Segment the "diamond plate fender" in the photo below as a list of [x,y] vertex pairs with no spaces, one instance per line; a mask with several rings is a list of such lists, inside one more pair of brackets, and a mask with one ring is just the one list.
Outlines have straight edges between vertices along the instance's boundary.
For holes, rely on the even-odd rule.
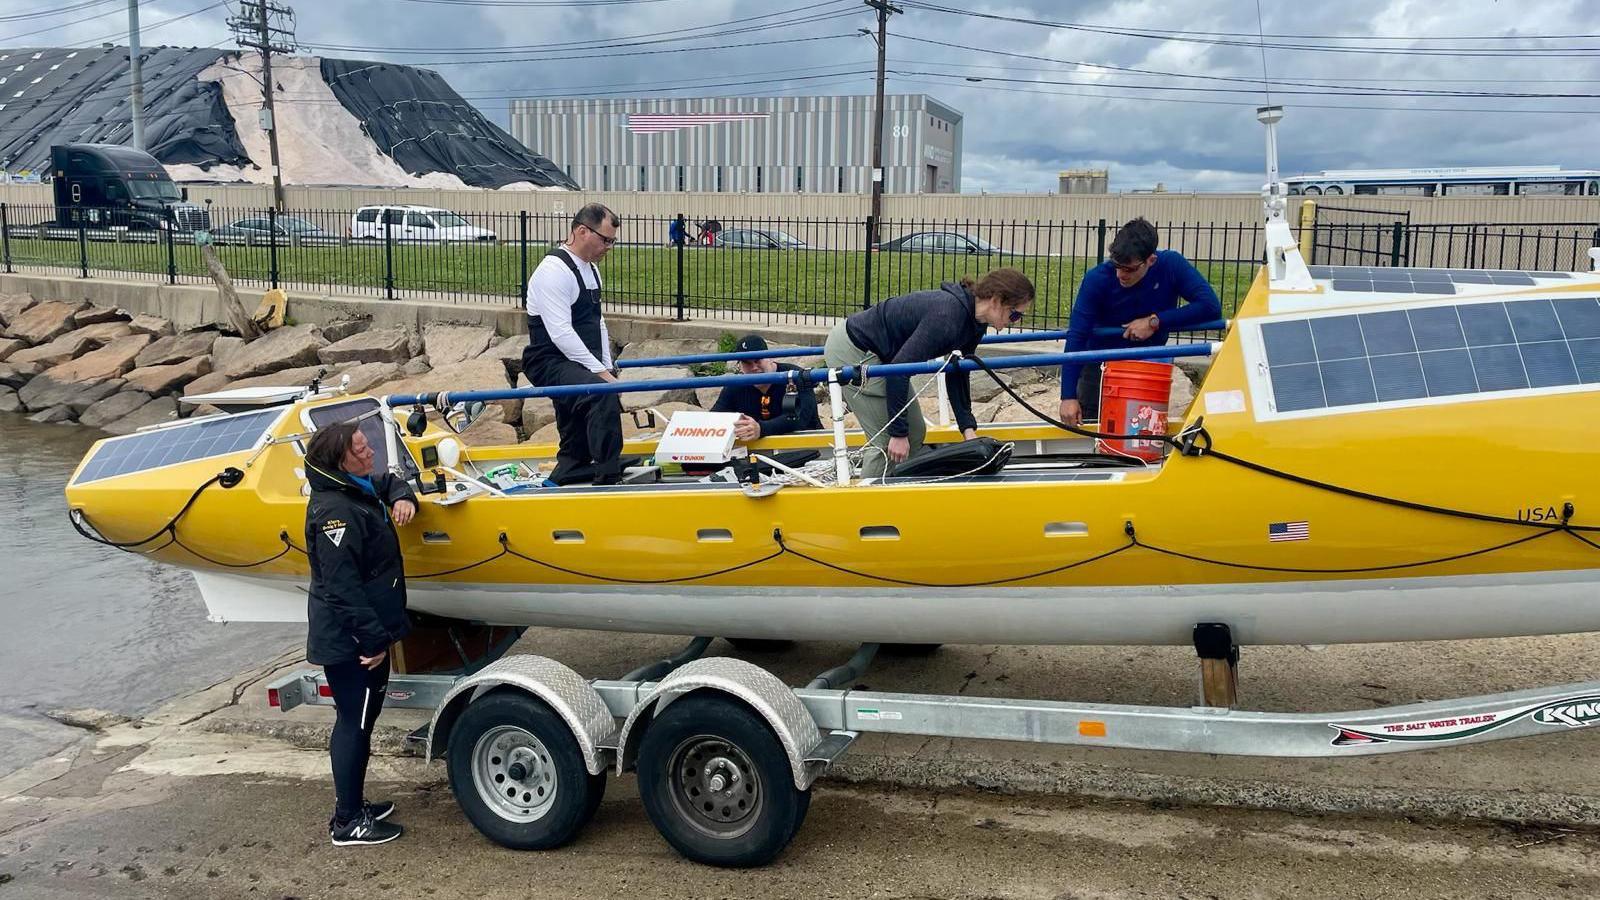
[[436,740],[441,735],[446,736],[470,701],[486,690],[499,686],[512,686],[525,691],[550,706],[569,726],[581,750],[589,774],[599,774],[609,766],[609,754],[601,748],[612,746],[617,726],[607,706],[590,684],[573,670],[554,660],[530,654],[505,657],[455,684],[435,711],[430,729],[425,759],[432,762],[436,749],[442,750],[446,741]]
[[797,790],[807,790],[825,767],[805,764],[805,757],[821,740],[821,734],[810,714],[791,688],[770,672],[745,661],[729,658],[706,658],[686,664],[661,681],[630,713],[618,738],[617,771],[621,773],[636,766],[638,749],[644,733],[654,716],[677,698],[696,690],[711,689],[725,693],[744,702],[757,712],[772,728],[789,758]]

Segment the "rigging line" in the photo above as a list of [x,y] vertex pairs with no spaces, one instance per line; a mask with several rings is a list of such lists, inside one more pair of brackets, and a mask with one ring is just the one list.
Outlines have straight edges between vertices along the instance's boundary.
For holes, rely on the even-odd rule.
[[507,555],[509,551],[503,544],[500,552],[477,562],[451,569],[436,572],[421,574],[405,574],[406,579],[424,579],[440,577],[465,571],[479,567]]
[[92,526],[81,509],[69,509],[69,521],[80,535],[97,543],[122,549],[128,549],[152,542],[163,534],[171,533],[175,538],[175,528],[178,522],[190,509],[204,490],[224,478],[224,473],[218,473],[199,485],[180,509],[168,522],[155,532],[141,540],[117,542],[97,535],[91,534],[84,529],[83,524]]
[[1555,534],[1558,530],[1547,530],[1523,536],[1513,540],[1485,548],[1427,560],[1386,565],[1344,568],[1306,568],[1257,565],[1207,558],[1149,544],[1132,534],[1132,526],[1129,522],[1128,529],[1133,545],[1161,554],[1201,563],[1262,572],[1310,574],[1351,574],[1372,573],[1417,568],[1480,556],[1543,538]]
[[[1176,436],[1165,436],[1164,441],[1184,456],[1211,457],[1235,464],[1267,476],[1290,481],[1308,487],[1387,505],[1458,518],[1539,529],[1546,531],[1600,532],[1600,526],[1574,525],[1570,523],[1571,512],[1566,513],[1561,522],[1536,522],[1508,517],[1442,507],[1374,494],[1305,477],[1240,458],[1212,448],[1210,435],[1200,426],[1203,416],[1195,425]],[[1151,440],[1150,434],[1136,435],[1110,434],[1069,425],[1038,410],[1001,379],[980,355],[969,356],[1014,399],[1025,409],[1043,421],[1074,434],[1095,439],[1124,440]]]
[[232,569],[246,569],[268,564],[286,555],[292,547],[286,539],[281,534],[285,547],[274,555],[258,561],[247,563],[230,563],[209,557],[190,547],[177,538],[174,533],[171,543],[175,544],[192,555],[210,564]]
[[650,585],[659,585],[680,583],[704,579],[739,571],[768,561],[782,555],[785,551],[780,540],[779,549],[763,557],[716,571],[694,575],[662,579],[633,579],[593,574],[563,567],[534,558],[511,548],[507,533],[501,532],[500,541],[505,551],[513,556],[559,572],[600,581],[606,581],[625,584]]
[[827,562],[790,547],[784,540],[779,529],[774,529],[774,538],[778,541],[781,551],[835,571],[866,579],[905,586],[937,588],[964,588],[1000,585],[1042,577],[1083,566],[1124,552],[1137,545],[1134,540],[1108,551],[1071,563],[1038,572],[998,579],[969,582],[945,583],[913,581],[859,571]]

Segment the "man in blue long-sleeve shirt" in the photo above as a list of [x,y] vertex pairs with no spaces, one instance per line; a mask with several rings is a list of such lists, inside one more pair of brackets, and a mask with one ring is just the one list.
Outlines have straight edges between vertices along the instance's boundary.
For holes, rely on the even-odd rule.
[[[1170,331],[1218,319],[1221,315],[1220,300],[1203,275],[1181,254],[1172,250],[1159,250],[1156,229],[1141,216],[1121,227],[1110,246],[1109,259],[1085,273],[1071,312],[1065,346],[1067,352],[1165,344]],[[1101,375],[1099,365],[1070,364],[1062,366],[1060,420],[1072,425],[1080,425],[1085,416],[1098,419]],[[1110,325],[1123,329],[1120,336],[1097,337],[1094,329]]]

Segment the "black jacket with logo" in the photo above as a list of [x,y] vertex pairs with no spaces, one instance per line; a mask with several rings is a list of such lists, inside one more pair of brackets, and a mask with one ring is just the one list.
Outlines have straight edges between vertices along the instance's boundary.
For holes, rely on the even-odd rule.
[[357,661],[359,656],[373,657],[410,632],[410,623],[406,613],[406,589],[400,543],[387,508],[403,498],[416,503],[415,495],[403,480],[385,472],[371,477],[377,498],[349,480],[345,473],[326,473],[307,465],[307,475],[312,491],[307,508],[305,544],[311,571],[308,610],[307,661],[323,666]]
[[[734,412],[749,416],[757,422],[763,437],[785,434],[798,430],[821,429],[813,383],[807,381],[795,383],[768,386],[765,392],[754,385],[728,385],[723,388],[712,408],[713,412]],[[778,362],[778,371],[805,371],[804,367]]]

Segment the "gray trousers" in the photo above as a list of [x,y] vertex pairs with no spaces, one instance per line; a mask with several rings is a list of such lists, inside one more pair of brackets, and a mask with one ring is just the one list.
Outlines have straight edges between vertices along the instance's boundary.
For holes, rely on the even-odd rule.
[[[895,410],[888,409],[885,378],[870,378],[860,387],[848,384],[842,386],[843,396],[849,408],[856,416],[866,436],[871,439],[863,454],[860,477],[883,477],[889,469],[887,446],[890,438],[887,427]],[[863,350],[849,340],[843,321],[832,329],[825,344],[825,362],[829,368],[863,365],[880,365],[883,361],[874,353]],[[925,444],[925,424],[920,406],[913,402],[905,413],[911,455],[919,452]]]

